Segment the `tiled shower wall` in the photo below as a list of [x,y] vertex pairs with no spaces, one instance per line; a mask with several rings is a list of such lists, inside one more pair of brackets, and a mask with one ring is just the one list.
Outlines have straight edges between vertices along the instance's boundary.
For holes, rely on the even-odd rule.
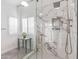
[[[48,15],[43,17],[42,18],[47,21],[48,25],[50,25],[51,21],[51,19],[58,16],[63,17],[66,19],[62,19],[65,23],[67,20],[66,21],[67,17],[67,9],[66,4],[67,6],[67,1],[63,1],[60,3],[60,7],[57,9],[56,10],[53,6],[53,2],[61,1],[59,0],[41,0],[37,3],[38,9],[37,7],[38,15],[41,11],[44,15],[48,13]],[[72,50],[72,54],[70,55],[69,56],[70,59],[76,59],[77,57],[77,20],[76,16],[75,12],[76,14],[75,9],[74,0],[68,0],[68,2],[69,8],[68,6],[69,11],[69,15],[70,19],[74,20],[70,23],[72,24],[71,31],[71,38]],[[57,51],[57,52],[60,57],[65,59],[66,55],[65,57],[66,54],[65,51],[66,37],[67,32],[63,30],[60,30],[60,32],[53,31],[55,32],[52,31],[50,26],[47,26],[45,29],[45,30],[48,29],[45,33],[47,35],[45,39],[45,40],[50,41],[52,36],[53,39],[51,40],[54,41],[54,40],[58,42]],[[50,59],[54,58],[56,58],[52,56]],[[51,35],[51,32],[53,32],[53,35]],[[66,28],[65,25],[62,27]],[[42,57],[45,58],[46,56],[46,55]],[[50,53],[48,53],[49,56]],[[38,59],[40,58],[38,57],[37,57]],[[59,38],[58,36],[59,33]],[[43,55],[42,52],[41,54]],[[49,10],[49,14],[48,12]],[[47,57],[48,58],[50,56]],[[55,34],[56,33],[58,34]]]

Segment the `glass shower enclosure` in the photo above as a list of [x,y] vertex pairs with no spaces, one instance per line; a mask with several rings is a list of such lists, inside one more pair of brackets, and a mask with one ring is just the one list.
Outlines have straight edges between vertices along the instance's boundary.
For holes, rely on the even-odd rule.
[[29,3],[29,7],[24,7],[22,6],[18,7],[18,15],[21,17],[18,17],[22,23],[23,24],[19,26],[23,26],[22,27],[20,31],[28,33],[28,36],[32,38],[32,51],[25,56],[24,59],[77,59],[77,14],[76,9],[77,7],[74,1],[75,0],[30,0]]

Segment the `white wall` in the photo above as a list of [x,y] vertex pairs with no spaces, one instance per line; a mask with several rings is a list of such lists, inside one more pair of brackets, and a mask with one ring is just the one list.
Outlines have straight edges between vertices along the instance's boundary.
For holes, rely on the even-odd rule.
[[8,51],[17,47],[17,35],[10,35],[9,32],[9,24],[8,26],[9,22],[9,18],[10,16],[17,17],[17,11],[16,6],[14,6],[10,4],[9,4],[4,0],[2,0],[1,3],[2,3],[1,6],[1,54],[2,54]]

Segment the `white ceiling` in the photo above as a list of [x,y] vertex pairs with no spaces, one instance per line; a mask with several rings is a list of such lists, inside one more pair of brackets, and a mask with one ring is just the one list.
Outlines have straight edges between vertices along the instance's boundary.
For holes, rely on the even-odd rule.
[[[39,2],[38,2],[38,14],[41,12],[43,13],[43,15],[48,14],[48,16],[45,17],[43,17],[45,20],[48,20],[48,21],[51,20],[53,17],[56,17],[56,16],[62,16],[65,17],[66,15],[63,15],[63,13],[65,13],[66,10],[66,1],[61,2],[61,7],[59,9],[56,9],[53,7],[53,3],[57,1],[60,1],[60,0],[39,0]],[[14,5],[16,6],[19,5],[22,0],[1,0],[7,3],[7,4]],[[70,2],[69,2],[69,5],[72,4],[72,0],[69,0]],[[65,10],[64,12],[62,12],[62,10]],[[29,1],[29,0],[25,0],[25,1]],[[45,8],[43,6],[47,6]],[[72,7],[70,7],[71,9]],[[51,12],[49,10],[51,10]],[[48,13],[48,11],[50,12]],[[42,7],[41,7],[42,6]],[[72,10],[72,9],[71,10]],[[31,10],[30,11],[31,11]]]
[[8,4],[15,5],[20,1],[18,0],[5,0],[5,2]]
[[[7,3],[7,4],[14,5],[19,5],[21,1],[24,1],[22,0],[1,0],[3,1]],[[23,0],[26,1],[31,1],[29,0]]]

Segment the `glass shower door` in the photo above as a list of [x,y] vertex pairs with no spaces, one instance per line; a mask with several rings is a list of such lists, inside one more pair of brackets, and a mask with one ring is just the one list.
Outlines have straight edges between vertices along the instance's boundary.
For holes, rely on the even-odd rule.
[[[33,47],[35,48],[28,57],[28,55],[27,55],[23,58],[28,59],[76,59],[77,57],[77,23],[76,12],[74,11],[75,9],[74,5],[75,5],[73,0],[34,0],[34,15],[33,17],[35,18],[34,31],[33,33],[30,24],[33,23],[28,21],[29,25],[27,26],[29,26],[27,32],[28,30],[29,35],[34,38],[32,42],[33,44],[32,48]],[[27,19],[29,19],[29,16],[27,16]],[[34,36],[29,34],[33,34],[34,32]],[[32,9],[31,11],[33,11]]]
[[[36,55],[34,55],[34,57],[31,56],[36,53],[36,24],[35,26],[36,22],[36,0],[22,0],[23,2],[22,6],[21,4],[17,6],[18,22],[19,26],[18,24],[19,32],[18,34],[20,34],[17,36],[22,37],[22,34],[25,33],[26,33],[26,37],[22,42],[22,43],[24,46],[25,54],[23,58],[24,59],[29,59],[27,58],[31,59],[32,58],[36,59]],[[29,6],[25,6],[27,1],[28,5]],[[24,5],[24,3],[25,3],[25,4]],[[30,38],[32,39],[29,39]]]

